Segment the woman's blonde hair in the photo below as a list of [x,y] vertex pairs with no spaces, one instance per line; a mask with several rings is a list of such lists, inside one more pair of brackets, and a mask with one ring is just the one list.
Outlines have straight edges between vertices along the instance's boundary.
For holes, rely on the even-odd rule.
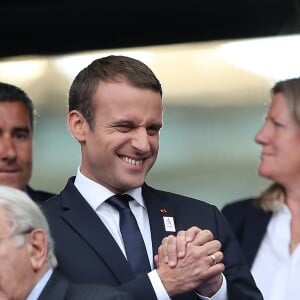
[[277,183],[273,183],[262,192],[255,202],[255,206],[264,210],[264,211],[268,211],[275,212],[281,209],[284,203],[285,199],[285,191],[284,187]]

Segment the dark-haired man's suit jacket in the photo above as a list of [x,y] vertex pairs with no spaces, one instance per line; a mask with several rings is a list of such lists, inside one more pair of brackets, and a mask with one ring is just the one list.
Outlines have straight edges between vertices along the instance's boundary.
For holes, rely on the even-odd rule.
[[126,292],[118,288],[109,286],[90,284],[74,284],[69,282],[63,275],[56,271],[54,271],[51,276],[38,299],[39,300],[133,300],[133,297]]
[[267,226],[271,218],[272,214],[271,212],[266,212],[254,206],[255,198],[241,200],[228,204],[223,207],[222,212],[225,216],[230,224],[237,238],[246,257],[248,263],[251,268],[253,263],[259,247],[267,228]]
[[[50,225],[51,232],[55,241],[57,258],[60,269],[72,282],[99,283],[114,285],[120,285],[140,300],[152,300],[157,298],[146,273],[135,278],[135,277],[126,259],[112,236],[97,215],[74,186],[74,177],[72,177],[60,194],[43,203],[42,207]],[[156,190],[144,184],[142,190],[149,217],[153,249],[155,255],[163,237],[172,233],[166,232],[163,220],[163,216],[173,217],[177,231],[187,229],[194,225],[204,229],[211,229],[216,239],[220,240],[223,246],[222,250],[225,256],[224,261],[226,268],[224,274],[227,279],[227,286],[230,300],[257,299],[263,299],[255,284],[241,250],[226,220],[216,207],[198,200],[166,192]],[[174,297],[173,299],[198,299],[195,294],[191,292]]]
[[26,192],[35,203],[39,205],[43,202],[55,195],[55,194],[44,191],[38,190],[36,190],[29,186],[26,187]]

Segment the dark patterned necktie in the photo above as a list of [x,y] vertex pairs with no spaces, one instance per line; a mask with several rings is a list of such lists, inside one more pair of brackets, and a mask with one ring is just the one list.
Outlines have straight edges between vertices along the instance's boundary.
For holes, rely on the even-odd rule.
[[146,273],[151,270],[144,241],[135,218],[129,207],[129,201],[134,200],[131,196],[125,194],[121,195],[114,195],[105,201],[119,211],[120,221],[120,229],[122,236],[125,248],[127,259],[133,270],[135,274]]

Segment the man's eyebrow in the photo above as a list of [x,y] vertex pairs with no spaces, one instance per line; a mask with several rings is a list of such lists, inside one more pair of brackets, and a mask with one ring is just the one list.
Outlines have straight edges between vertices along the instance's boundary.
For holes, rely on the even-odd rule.
[[134,125],[135,123],[136,122],[124,119],[119,119],[121,120],[116,120],[111,122],[112,125],[126,124],[130,124]]
[[157,123],[154,123],[150,124],[146,127],[149,128],[153,128],[158,129],[158,130],[162,128],[162,124]]
[[29,126],[17,126],[19,127],[14,127],[12,130],[12,132],[23,132],[30,133],[31,131]]

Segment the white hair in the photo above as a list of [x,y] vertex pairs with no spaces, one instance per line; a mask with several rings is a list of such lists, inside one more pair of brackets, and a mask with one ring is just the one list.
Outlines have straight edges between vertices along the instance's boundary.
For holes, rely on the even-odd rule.
[[0,206],[4,206],[8,213],[9,221],[11,224],[11,234],[16,236],[17,245],[20,246],[25,243],[25,234],[30,232],[35,229],[42,229],[46,234],[48,242],[48,246],[47,259],[50,266],[54,268],[57,264],[57,261],[54,252],[54,244],[52,239],[47,221],[42,211],[36,203],[24,192],[18,189],[11,187],[0,185]]

